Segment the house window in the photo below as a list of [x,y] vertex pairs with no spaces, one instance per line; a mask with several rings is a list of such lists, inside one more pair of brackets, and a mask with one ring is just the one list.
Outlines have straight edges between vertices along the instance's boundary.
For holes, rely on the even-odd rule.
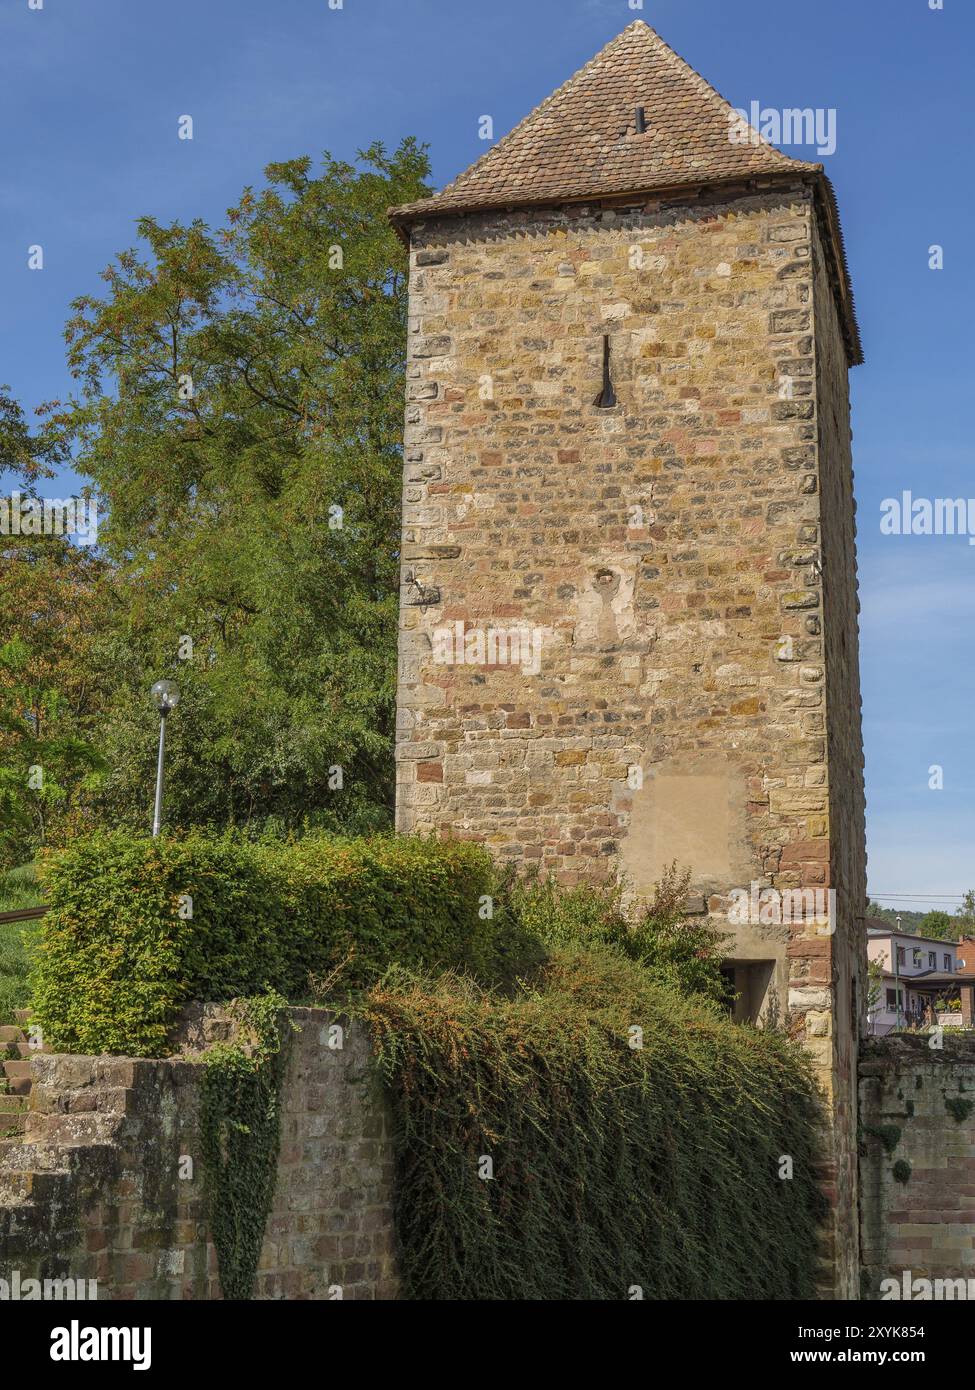
[[906,962],[905,948],[901,946],[896,947],[897,955],[897,965],[904,965]]
[[929,968],[934,969],[936,968],[936,952],[932,951],[928,951],[928,962]]
[[897,1008],[897,1003],[895,990],[889,987],[886,992],[887,1000],[887,1008],[892,1010]]
[[944,967],[945,971],[951,972],[952,968],[952,963],[950,954],[945,954],[943,958],[944,962]]
[[922,953],[920,948],[912,948],[912,963],[915,968],[919,968],[922,963]]

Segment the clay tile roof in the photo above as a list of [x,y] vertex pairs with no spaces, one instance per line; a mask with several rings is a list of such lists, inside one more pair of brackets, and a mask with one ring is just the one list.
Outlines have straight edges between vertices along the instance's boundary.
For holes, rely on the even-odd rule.
[[[837,288],[851,362],[862,361],[835,197],[820,165],[790,158],[754,134],[745,142],[730,139],[733,108],[641,19],[633,22],[469,168],[431,198],[389,210],[394,226],[401,231],[421,218],[499,208],[596,199],[779,176],[807,177],[818,186],[827,233],[836,256]],[[645,132],[636,133],[636,107],[644,107]]]

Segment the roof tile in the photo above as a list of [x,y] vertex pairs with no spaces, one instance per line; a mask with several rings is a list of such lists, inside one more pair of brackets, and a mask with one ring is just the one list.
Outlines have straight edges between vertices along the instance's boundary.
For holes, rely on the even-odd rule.
[[[734,109],[644,22],[632,23],[468,169],[430,199],[395,210],[400,217],[419,211],[427,214],[557,198],[608,195],[794,170],[812,172],[822,167],[789,158],[753,133],[750,141],[734,141],[731,136]],[[644,108],[646,128],[643,134],[636,133],[636,107]]]
[[[793,160],[752,132],[748,139],[731,139],[735,110],[642,20],[632,23],[468,169],[431,198],[390,210],[394,225],[402,229],[421,218],[508,207],[605,198],[781,175],[806,177],[816,185],[835,262],[835,280],[851,363],[862,360],[835,196],[820,164]],[[645,132],[636,133],[636,107],[644,108]]]

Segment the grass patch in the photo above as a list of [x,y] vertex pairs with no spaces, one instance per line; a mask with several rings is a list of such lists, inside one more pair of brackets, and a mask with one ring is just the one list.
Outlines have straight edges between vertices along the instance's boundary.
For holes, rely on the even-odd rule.
[[[32,951],[40,937],[40,921],[0,923],[0,1025],[14,1023],[14,1010],[29,1007],[31,993],[28,979]],[[17,911],[42,905],[42,896],[34,864],[26,864],[0,876],[0,913]]]
[[12,923],[0,923],[0,1025],[14,1023],[14,1010],[28,1007],[30,1003],[30,991],[28,977],[32,950],[40,938],[40,922],[16,922]]
[[42,905],[42,895],[34,864],[27,864],[10,871],[0,876],[0,913],[26,909]]

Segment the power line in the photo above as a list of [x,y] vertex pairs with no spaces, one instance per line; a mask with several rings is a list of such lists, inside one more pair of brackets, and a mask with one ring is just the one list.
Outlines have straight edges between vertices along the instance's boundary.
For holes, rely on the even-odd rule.
[[868,895],[873,898],[894,898],[907,900],[926,901],[931,900],[960,901],[966,893],[950,894],[906,894],[873,892]]

